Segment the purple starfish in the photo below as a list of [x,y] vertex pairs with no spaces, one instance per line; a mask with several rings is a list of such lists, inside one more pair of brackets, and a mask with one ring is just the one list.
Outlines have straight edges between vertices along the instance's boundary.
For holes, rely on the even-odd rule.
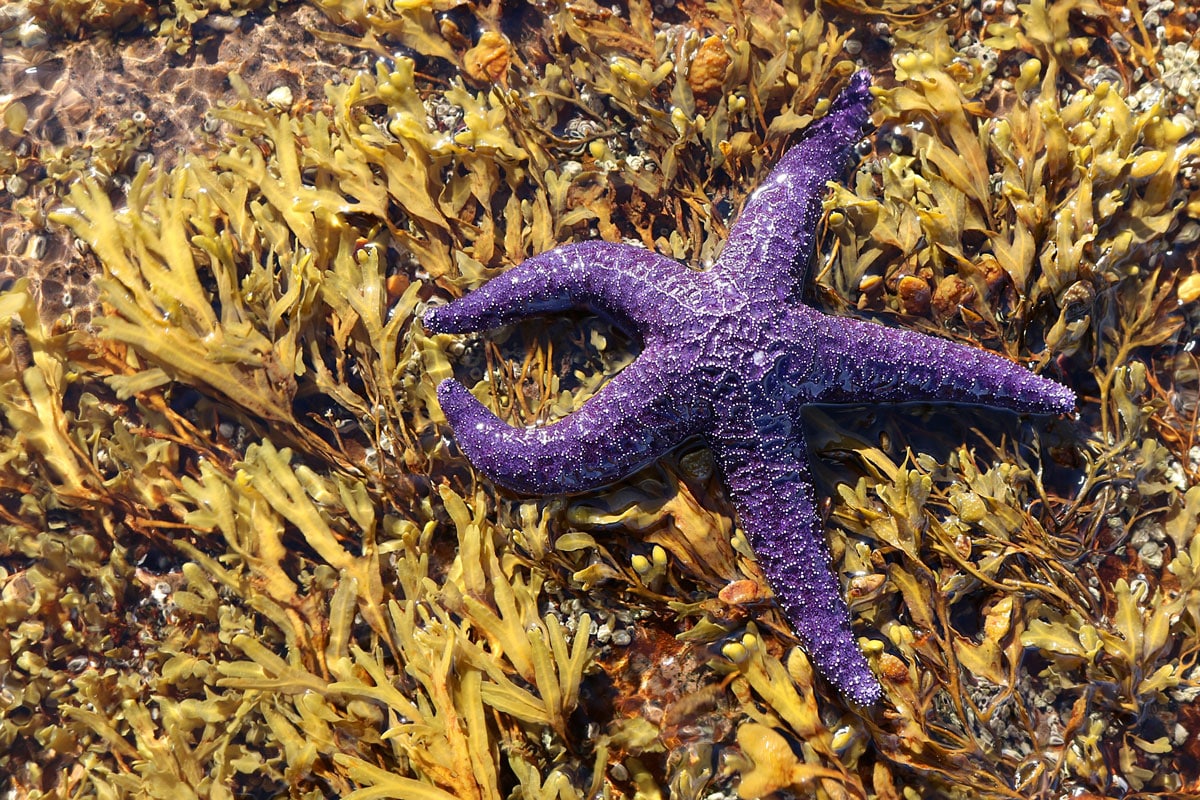
[[868,118],[871,102],[869,74],[861,72],[748,199],[715,266],[701,272],[639,247],[595,241],[562,246],[527,260],[468,296],[426,312],[423,323],[432,332],[458,333],[495,328],[532,316],[582,306],[638,333],[644,346],[641,355],[580,409],[550,425],[519,429],[503,423],[454,380],[439,385],[439,401],[463,451],[478,469],[499,484],[522,494],[567,494],[597,489],[639,469],[692,435],[701,434],[713,452],[744,530],[788,619],[819,671],[847,696],[863,706],[878,702],[882,690],[857,646],[830,559],[814,501],[800,411],[803,404],[926,401],[977,403],[1025,412],[1062,413],[1074,408],[1074,393],[988,352],[860,320],[827,316],[801,302],[801,285],[814,249],[827,181],[839,178]]

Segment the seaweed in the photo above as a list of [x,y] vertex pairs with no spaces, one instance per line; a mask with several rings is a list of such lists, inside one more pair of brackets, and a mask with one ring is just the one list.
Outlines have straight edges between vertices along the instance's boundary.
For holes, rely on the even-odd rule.
[[[91,133],[83,144],[30,147],[37,123],[24,95],[4,99],[0,160],[8,211],[38,230],[71,232],[78,245],[60,257],[96,272],[97,303],[85,325],[44,318],[31,280],[10,283],[0,300],[0,786],[26,796],[245,795],[453,798],[893,796],[996,797],[1192,792],[1200,609],[1195,237],[1200,225],[1194,55],[1174,12],[1068,0],[1001,8],[896,2],[877,8],[759,2],[525,6],[518,26],[498,3],[320,3],[326,39],[358,54],[316,101],[257,95],[235,72],[232,99],[207,114],[204,145],[173,160],[140,157],[158,132],[143,120]],[[553,421],[598,391],[638,347],[601,319],[514,327],[484,341],[427,335],[417,322],[427,305],[460,295],[529,255],[577,238],[624,239],[691,262],[714,256],[736,207],[860,61],[875,68],[878,134],[848,187],[830,187],[827,242],[812,297],[819,305],[976,343],[1068,380],[1084,398],[1078,416],[996,440],[985,415],[964,410],[812,414],[833,557],[887,699],[879,709],[848,708],[818,680],[773,606],[704,449],[690,444],[607,491],[573,498],[513,499],[477,478],[454,449],[436,402],[436,383],[454,373],[513,425]],[[0,35],[70,37],[100,30],[159,37],[186,55],[232,15],[273,5],[82,6],[67,1],[6,12]]]

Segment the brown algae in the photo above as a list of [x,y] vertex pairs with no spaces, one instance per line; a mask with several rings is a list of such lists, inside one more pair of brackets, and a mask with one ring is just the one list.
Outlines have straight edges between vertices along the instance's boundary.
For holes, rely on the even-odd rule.
[[[30,93],[0,98],[0,231],[20,231],[0,312],[0,788],[13,796],[325,796],[421,798],[764,797],[787,791],[822,797],[1036,797],[1197,792],[1200,578],[1196,246],[1200,225],[1197,63],[1182,4],[1160,9],[1091,2],[921,4],[685,3],[500,7],[459,3],[316,2],[327,21],[269,4],[50,3],[8,5],[0,24],[5,43],[86,52],[110,30],[188,59],[222,36],[300,19],[347,56],[314,95],[232,71],[182,154],[167,153],[162,130],[132,116],[73,143],[54,139]],[[834,558],[887,698],[879,710],[848,709],[818,681],[772,606],[704,451],[686,447],[614,488],[579,498],[520,501],[479,481],[448,441],[433,388],[453,371],[514,425],[554,419],[582,402],[629,359],[632,344],[598,319],[516,328],[486,342],[427,336],[417,321],[428,303],[459,295],[531,254],[582,237],[637,241],[673,258],[711,260],[740,201],[858,63],[876,71],[878,131],[850,188],[833,189],[816,302],[973,342],[1066,377],[1083,398],[1078,418],[1008,440],[970,410],[844,416],[813,414]],[[44,302],[60,280],[51,268],[96,276],[87,314]]]

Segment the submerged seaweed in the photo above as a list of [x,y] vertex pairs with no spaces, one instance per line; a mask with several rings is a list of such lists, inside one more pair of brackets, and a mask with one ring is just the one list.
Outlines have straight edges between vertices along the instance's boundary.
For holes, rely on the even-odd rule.
[[[1200,588],[1196,239],[1200,226],[1197,62],[1178,9],[1165,12],[1067,0],[962,8],[903,2],[817,10],[797,2],[520,8],[438,3],[316,2],[332,24],[320,36],[364,55],[326,84],[320,103],[278,90],[259,97],[235,71],[229,96],[204,119],[204,145],[169,161],[142,157],[155,133],[143,119],[66,146],[43,139],[23,97],[5,98],[0,160],[6,213],[47,236],[69,229],[80,244],[53,257],[96,275],[97,303],[83,317],[50,315],[27,279],[0,295],[0,788],[16,796],[324,796],[421,798],[762,797],[787,790],[822,797],[994,797],[1195,792]],[[877,71],[877,136],[849,188],[831,189],[827,258],[815,289],[817,303],[967,340],[1064,374],[1083,398],[1079,418],[993,442],[998,427],[969,409],[813,416],[834,559],[887,698],[880,709],[849,709],[818,680],[774,609],[703,450],[687,446],[618,486],[578,498],[519,501],[477,480],[448,439],[433,388],[453,371],[514,425],[557,419],[598,390],[635,347],[600,319],[514,328],[486,341],[427,336],[417,321],[426,305],[459,295],[529,255],[577,238],[627,239],[689,262],[713,258],[737,205],[859,61]],[[148,28],[185,56],[220,29],[216,12],[240,16],[261,5],[54,2],[28,4],[0,20],[5,38]]]

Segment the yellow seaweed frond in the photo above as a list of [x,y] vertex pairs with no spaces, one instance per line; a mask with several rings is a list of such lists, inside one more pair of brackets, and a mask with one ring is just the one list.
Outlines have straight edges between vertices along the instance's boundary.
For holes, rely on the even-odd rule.
[[29,451],[35,452],[60,485],[59,495],[70,502],[85,503],[99,491],[98,478],[88,462],[84,451],[72,437],[69,418],[64,408],[64,393],[70,380],[65,337],[51,337],[44,329],[26,284],[22,279],[0,297],[0,324],[4,325],[4,340],[0,345],[0,407],[14,435],[4,437],[8,444],[2,457],[6,467],[27,470],[29,458]]

